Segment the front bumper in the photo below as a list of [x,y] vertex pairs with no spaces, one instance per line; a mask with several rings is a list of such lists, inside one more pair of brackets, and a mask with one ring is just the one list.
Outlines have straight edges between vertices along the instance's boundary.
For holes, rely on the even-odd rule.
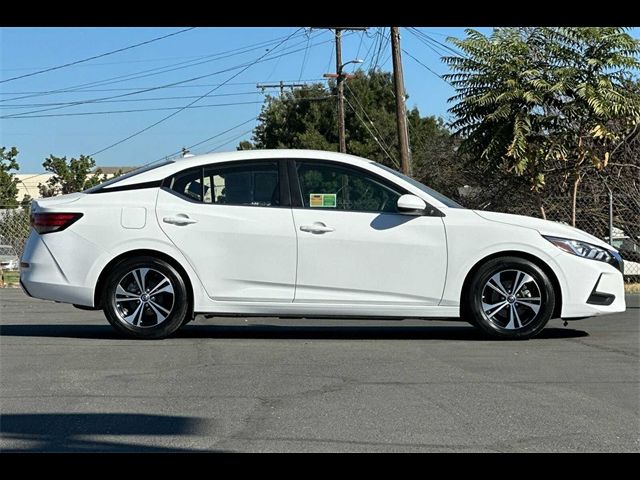
[[624,292],[624,282],[622,272],[612,265],[602,262],[583,258],[563,252],[554,259],[559,265],[564,278],[560,279],[562,292],[562,302],[561,317],[569,319],[586,317],[623,312],[626,308]]

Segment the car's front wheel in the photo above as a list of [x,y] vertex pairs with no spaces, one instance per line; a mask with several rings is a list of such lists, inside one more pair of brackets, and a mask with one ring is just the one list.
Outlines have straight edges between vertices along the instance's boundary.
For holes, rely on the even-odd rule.
[[554,313],[555,297],[553,286],[545,272],[533,262],[519,257],[502,257],[490,260],[481,266],[472,277],[466,296],[463,300],[462,311],[470,322],[492,337],[506,339],[529,339],[540,333]]
[[165,338],[175,332],[185,321],[189,310],[187,290],[183,279],[173,266],[161,259],[148,256],[126,259],[115,266],[109,274],[105,286],[102,303],[105,315],[110,324],[120,333],[132,338],[147,339]]

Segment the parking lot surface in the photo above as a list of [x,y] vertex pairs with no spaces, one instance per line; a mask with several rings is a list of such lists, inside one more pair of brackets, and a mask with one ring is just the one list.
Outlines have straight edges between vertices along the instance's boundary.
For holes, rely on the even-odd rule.
[[503,342],[487,340],[468,324],[441,321],[291,320],[243,318],[199,318],[179,331],[175,337],[159,341],[137,341],[118,338],[100,312],[80,311],[71,306],[30,299],[18,289],[0,289],[0,449],[4,451],[139,451],[430,451],[435,452],[588,451],[640,452],[640,296],[630,296],[626,313],[572,322],[565,328],[560,320],[553,320],[539,337],[529,341]]

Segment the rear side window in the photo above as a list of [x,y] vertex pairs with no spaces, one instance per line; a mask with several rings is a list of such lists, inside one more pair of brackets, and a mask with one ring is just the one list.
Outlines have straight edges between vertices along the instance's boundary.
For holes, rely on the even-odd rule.
[[263,206],[280,206],[280,190],[278,168],[277,162],[258,162],[230,165],[214,165],[205,167],[203,177],[205,190],[204,197],[205,203],[228,205]]
[[168,184],[168,188],[180,195],[192,200],[201,202],[203,199],[202,168],[197,168],[181,172],[171,177]]
[[250,162],[210,165],[180,172],[167,180],[164,185],[178,194],[191,200],[209,204],[268,207],[281,205],[278,162]]

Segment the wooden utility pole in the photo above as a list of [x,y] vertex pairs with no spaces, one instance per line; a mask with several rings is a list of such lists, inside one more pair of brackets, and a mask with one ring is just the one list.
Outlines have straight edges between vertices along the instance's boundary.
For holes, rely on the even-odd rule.
[[342,55],[341,46],[342,32],[346,30],[367,30],[367,27],[330,27],[335,33],[336,59],[336,74],[325,74],[324,77],[331,78],[336,78],[338,103],[337,109],[338,117],[339,152],[346,153],[345,113],[344,110],[344,80],[352,77],[352,75],[346,75],[342,72],[346,64],[353,63],[362,63],[352,61],[342,64]]
[[402,65],[399,31],[398,27],[391,27],[391,40],[394,75],[394,81],[396,104],[396,113],[398,137],[402,172],[407,175],[411,175],[411,166],[405,101],[405,94]]
[[342,62],[341,41],[341,36],[342,30],[336,27],[335,32],[336,58],[337,88],[338,102],[338,123],[339,145],[339,151],[342,153],[346,153],[346,140],[345,125],[344,102],[344,87],[343,83],[344,79],[342,70],[343,66]]

